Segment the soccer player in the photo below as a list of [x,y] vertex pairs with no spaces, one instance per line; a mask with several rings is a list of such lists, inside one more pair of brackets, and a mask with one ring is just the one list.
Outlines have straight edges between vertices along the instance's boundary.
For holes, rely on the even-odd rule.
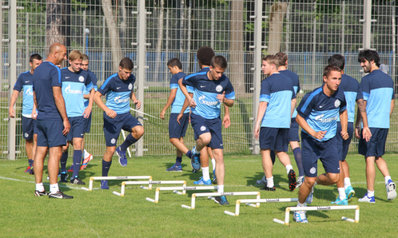
[[287,172],[289,183],[289,190],[292,191],[296,188],[296,176],[287,153],[288,147],[288,136],[292,114],[295,107],[296,99],[292,81],[278,72],[279,61],[277,57],[273,55],[268,55],[262,59],[262,69],[264,74],[269,76],[261,82],[260,101],[254,131],[254,137],[259,138],[262,160],[262,165],[266,179],[266,184],[264,189],[270,191],[275,191],[273,176],[272,174],[273,166],[270,153],[272,149],[285,167]]
[[34,105],[33,94],[32,85],[33,87],[33,75],[34,71],[42,62],[42,57],[38,54],[32,54],[29,60],[30,70],[20,74],[14,86],[13,91],[10,102],[9,109],[9,117],[14,119],[15,115],[14,106],[20,93],[23,89],[22,114],[22,127],[23,137],[25,140],[25,146],[26,152],[28,159],[28,166],[24,173],[33,174],[33,160],[35,155],[37,139],[37,135],[35,132],[35,121],[37,116],[36,109]]
[[347,205],[355,194],[355,192],[351,184],[349,170],[349,166],[346,160],[346,158],[351,140],[353,135],[354,127],[355,104],[357,103],[359,111],[362,115],[364,128],[363,132],[368,141],[371,135],[368,125],[365,107],[361,90],[358,81],[344,73],[345,60],[343,55],[335,54],[328,59],[328,64],[340,68],[342,72],[341,82],[339,86],[344,92],[346,103],[348,119],[347,130],[349,136],[347,140],[344,140],[341,135],[341,124],[339,118],[337,121],[337,130],[336,137],[338,141],[338,145],[340,146],[339,152],[341,152],[340,161],[340,175],[336,185],[338,190],[339,195],[336,200],[331,204]]
[[[342,147],[338,145],[336,136],[337,128],[337,118],[340,117],[341,127],[341,135],[344,140],[347,140],[349,136],[347,132],[347,118],[346,102],[343,90],[339,88],[342,76],[341,69],[332,65],[324,67],[323,78],[323,85],[320,87],[305,95],[298,106],[296,120],[302,129],[301,134],[302,146],[303,164],[305,176],[304,183],[299,187],[298,203],[297,207],[303,207],[312,202],[312,191],[314,184],[330,185],[334,184],[338,181],[340,170],[339,166],[340,154],[338,150]],[[308,222],[305,211],[298,211],[294,213],[295,222],[304,223]],[[320,158],[326,173],[317,176],[317,162]]]
[[37,147],[34,162],[34,170],[36,187],[35,192],[35,196],[43,196],[47,194],[44,188],[42,181],[44,158],[49,150],[48,169],[50,184],[50,189],[49,198],[68,199],[72,199],[74,196],[69,196],[61,192],[57,182],[60,158],[62,153],[62,148],[65,144],[67,135],[70,129],[70,124],[66,112],[64,99],[62,95],[62,86],[60,69],[55,65],[59,65],[66,57],[66,47],[59,43],[53,43],[50,47],[47,59],[34,70],[33,80],[34,100],[38,114],[36,122],[37,138]]
[[[179,84],[182,91],[186,97],[192,109],[191,122],[194,131],[196,143],[196,150],[200,151],[206,146],[212,148],[216,163],[216,172],[218,188],[218,193],[224,193],[224,176],[225,172],[223,154],[223,144],[221,130],[222,123],[220,117],[220,104],[222,103],[229,107],[233,106],[235,95],[233,87],[229,79],[223,74],[227,66],[227,60],[222,56],[214,56],[211,61],[209,70],[191,75],[179,80]],[[215,201],[221,205],[227,205],[229,204],[225,196],[216,196]],[[194,90],[193,99],[189,94],[185,85],[190,85]]]
[[160,118],[164,120],[166,111],[171,105],[171,112],[169,120],[169,139],[171,143],[175,146],[177,150],[177,154],[176,161],[167,171],[172,171],[181,172],[182,170],[181,161],[182,163],[182,155],[185,154],[190,158],[192,157],[192,153],[185,145],[183,141],[189,122],[189,108],[186,108],[183,113],[183,116],[177,122],[177,118],[185,101],[185,97],[178,85],[178,80],[181,78],[186,77],[182,70],[182,65],[179,59],[173,58],[167,62],[167,66],[171,74],[173,75],[170,81],[170,88],[171,90],[167,101],[165,105],[160,113]]
[[[144,128],[137,119],[130,114],[130,98],[139,110],[141,103],[136,97],[134,91],[135,76],[131,73],[134,66],[130,58],[126,57],[120,61],[118,74],[116,73],[107,78],[103,84],[94,95],[94,99],[96,103],[104,112],[103,118],[104,122],[104,132],[106,143],[106,149],[102,163],[102,176],[107,176],[112,162],[112,157],[116,150],[116,152],[119,158],[119,162],[122,167],[127,166],[126,150],[131,145],[140,139],[144,133]],[[116,145],[121,129],[129,132],[125,140],[120,146],[116,148]],[[109,189],[108,182],[107,180],[101,180],[101,189]],[[106,95],[106,104],[102,103],[101,96]]]
[[[67,136],[67,140],[66,144],[63,148],[63,153],[61,159],[61,182],[67,182],[66,177],[67,173],[66,168],[66,164],[68,156],[68,152],[69,142],[72,142],[73,148],[73,164],[72,168],[73,172],[70,182],[73,184],[82,185],[86,184],[78,177],[82,157],[83,143],[86,121],[91,113],[93,100],[94,91],[90,76],[87,71],[81,70],[81,65],[83,57],[81,52],[77,50],[74,50],[69,53],[69,67],[61,69],[62,92],[65,102],[67,115],[71,125],[71,129]],[[87,87],[87,92],[90,92],[88,108],[84,106],[84,92]]]
[[[359,153],[365,156],[366,166],[367,192],[363,198],[359,199],[359,202],[375,203],[374,189],[375,175],[375,162],[385,179],[385,184],[388,200],[392,200],[396,198],[396,185],[391,178],[386,161],[382,157],[385,151],[385,145],[390,123],[390,117],[393,111],[394,105],[394,93],[393,82],[390,76],[379,70],[380,59],[378,53],[373,50],[365,50],[359,52],[358,60],[365,73],[369,73],[363,77],[360,84],[362,91],[366,107],[366,112],[369,126],[372,136],[368,142],[361,136],[358,147]],[[355,135],[359,138],[360,122],[360,116],[356,123]]]
[[[81,69],[86,71],[89,73],[92,84],[95,91],[97,91],[98,90],[97,85],[97,78],[95,74],[91,71],[88,69],[89,61],[89,57],[85,54],[83,54],[82,64],[81,65]],[[85,139],[83,137],[83,161],[80,170],[82,170],[86,168],[89,161],[93,160],[93,155],[87,152],[84,148],[85,143]],[[90,113],[89,117],[85,119],[85,128],[84,132],[87,133],[91,132],[90,131],[92,118],[92,113]],[[90,99],[89,101],[90,94],[86,86],[84,93],[84,104],[86,108],[90,105]]]

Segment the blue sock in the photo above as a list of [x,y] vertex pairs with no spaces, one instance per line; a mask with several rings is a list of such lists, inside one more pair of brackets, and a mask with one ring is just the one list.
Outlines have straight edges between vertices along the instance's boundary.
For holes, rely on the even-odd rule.
[[28,163],[31,168],[33,165],[33,160],[32,159],[28,159]]
[[300,147],[293,149],[293,152],[294,156],[299,172],[299,176],[304,176],[304,171],[302,163],[302,155]]
[[122,151],[126,151],[128,147],[137,141],[137,139],[136,139],[130,134],[128,134],[125,140],[120,146],[120,147]]
[[192,157],[192,153],[191,150],[188,150],[188,152],[186,154],[187,157],[190,158]]
[[80,168],[81,161],[82,155],[82,151],[80,150],[74,150],[73,157],[73,178],[78,177],[78,175]]
[[275,152],[272,150],[271,149],[270,156],[271,156],[272,164],[276,163],[275,162]]
[[66,152],[63,152],[60,160],[61,168],[61,173],[66,173],[67,171],[66,169],[66,165],[68,157],[68,151],[64,151]]
[[102,160],[102,176],[108,176],[108,173],[112,163],[112,161],[109,162]]
[[182,161],[182,157],[176,157],[176,165],[180,166]]

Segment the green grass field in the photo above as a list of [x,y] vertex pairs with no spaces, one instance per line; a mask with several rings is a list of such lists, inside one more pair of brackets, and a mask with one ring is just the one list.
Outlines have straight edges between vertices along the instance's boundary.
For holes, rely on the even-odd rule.
[[[110,190],[95,190],[91,192],[81,190],[79,186],[67,184],[60,184],[62,190],[75,198],[71,200],[58,200],[45,197],[34,197],[34,177],[23,172],[27,164],[25,160],[10,161],[0,160],[0,185],[1,189],[0,204],[0,237],[205,237],[352,237],[397,237],[398,210],[397,201],[387,201],[383,178],[378,171],[376,182],[376,204],[358,204],[358,198],[364,195],[366,189],[363,158],[357,155],[350,154],[348,159],[351,166],[351,179],[357,194],[351,203],[360,205],[360,222],[357,224],[341,221],[341,216],[354,217],[354,211],[316,211],[307,213],[309,224],[297,224],[291,220],[290,227],[274,223],[273,218],[284,219],[284,207],[297,205],[293,203],[278,203],[262,204],[260,208],[253,208],[242,205],[240,217],[232,217],[224,214],[224,210],[234,211],[234,205],[237,197],[229,197],[230,206],[223,207],[205,198],[198,198],[195,211],[181,208],[181,204],[190,205],[190,195],[177,195],[170,192],[161,192],[159,204],[155,204],[145,201],[146,197],[154,197],[155,191],[144,190],[133,186],[127,186],[125,197],[116,197],[111,191],[120,191],[120,181],[110,181]],[[122,168],[115,159],[109,175],[152,175],[154,180],[186,180],[191,186],[200,174],[191,174],[187,158],[183,158],[183,173],[171,173],[164,170],[174,162],[174,156],[160,157],[147,156],[132,159],[126,168]],[[258,187],[253,186],[256,180],[262,177],[262,173],[260,156],[227,154],[225,160],[227,173],[225,191],[259,191]],[[261,191],[261,198],[297,197],[297,191],[288,192],[286,172],[278,161],[273,172],[277,190],[273,192]],[[327,206],[338,195],[335,187],[316,186],[313,205]],[[97,156],[81,174],[81,177],[87,184],[90,176],[99,176],[101,172],[101,158]],[[389,154],[385,156],[393,178],[397,179],[398,165],[395,154]],[[95,182],[95,188],[99,188],[99,182]],[[48,187],[48,181],[44,178],[45,186]]]

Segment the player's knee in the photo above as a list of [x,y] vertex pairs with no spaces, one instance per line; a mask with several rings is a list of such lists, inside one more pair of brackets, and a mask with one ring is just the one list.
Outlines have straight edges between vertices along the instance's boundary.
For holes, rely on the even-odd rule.
[[337,182],[339,179],[340,174],[328,174],[328,176],[331,182],[333,183],[337,183]]
[[306,186],[311,188],[312,187],[313,187],[316,181],[316,177],[305,177],[304,183]]
[[201,140],[204,145],[208,145],[210,143],[211,139],[211,134],[209,133],[205,133],[199,136],[200,141]]
[[142,137],[144,133],[144,128],[141,126],[137,126],[132,129],[132,133],[134,138],[138,139]]

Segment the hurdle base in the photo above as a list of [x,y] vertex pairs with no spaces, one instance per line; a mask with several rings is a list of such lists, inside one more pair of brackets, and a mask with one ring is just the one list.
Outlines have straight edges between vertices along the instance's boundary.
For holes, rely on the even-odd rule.
[[195,209],[190,206],[185,205],[181,205],[181,207],[189,210],[192,210]]
[[234,216],[234,217],[239,216],[239,215],[229,211],[225,211],[223,212],[227,215]]
[[124,194],[122,194],[116,191],[111,192],[115,195],[122,197],[124,197]]
[[140,186],[141,189],[150,190],[152,190],[152,187],[142,186]]
[[274,217],[273,222],[278,223],[283,225],[287,225],[287,226],[290,224],[287,224],[283,221],[279,219],[275,218]]
[[81,187],[82,190],[89,191],[93,191],[91,190],[90,189],[85,187]]
[[359,223],[358,222],[351,218],[348,218],[343,216],[341,219],[344,221],[355,223]]
[[151,198],[147,197],[146,199],[147,201],[152,202],[156,204],[159,202]]

